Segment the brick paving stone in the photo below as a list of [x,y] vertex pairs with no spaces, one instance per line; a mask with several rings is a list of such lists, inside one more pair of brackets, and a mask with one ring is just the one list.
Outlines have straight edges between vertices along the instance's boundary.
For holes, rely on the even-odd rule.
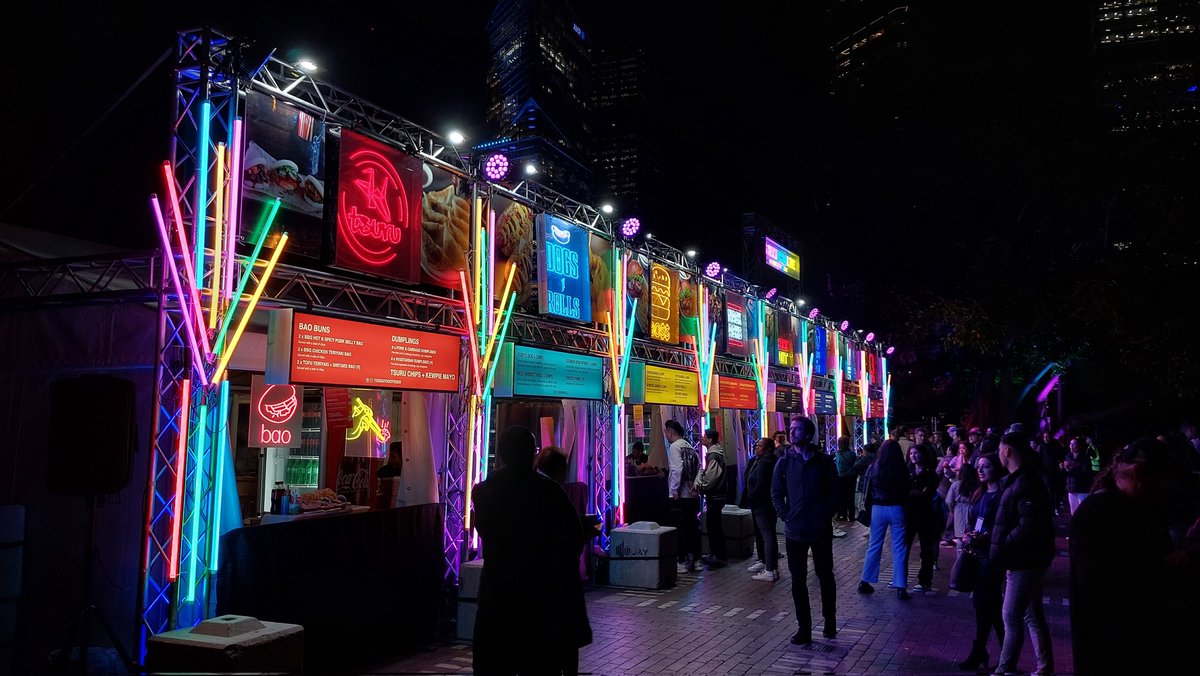
[[[729,567],[681,575],[679,585],[667,590],[630,590],[591,586],[587,592],[588,611],[596,641],[580,651],[580,668],[584,673],[622,675],[669,673],[692,674],[826,673],[847,674],[960,674],[956,664],[968,654],[975,629],[970,596],[948,589],[948,578],[955,552],[939,547],[940,568],[934,575],[934,593],[912,593],[912,600],[902,603],[884,582],[872,596],[856,593],[867,543],[862,525],[851,524],[847,538],[834,539],[835,573],[838,586],[838,636],[831,640],[819,636],[823,625],[816,579],[810,567],[808,584],[813,612],[815,645],[807,649],[789,644],[797,625],[791,598],[792,575],[781,560],[779,580],[773,583],[751,580],[744,561],[732,562]],[[1069,559],[1057,556],[1047,577],[1045,611],[1051,629],[1057,673],[1070,673],[1071,662],[1066,581]],[[470,643],[452,642],[374,666],[369,673],[457,672],[470,657]],[[1033,668],[1032,641],[1026,640],[1019,667]],[[880,581],[890,580],[890,554],[886,546]],[[1000,650],[993,637],[988,648],[993,668]],[[914,547],[908,580],[915,582],[916,551]],[[1060,524],[1059,550],[1067,549]]]

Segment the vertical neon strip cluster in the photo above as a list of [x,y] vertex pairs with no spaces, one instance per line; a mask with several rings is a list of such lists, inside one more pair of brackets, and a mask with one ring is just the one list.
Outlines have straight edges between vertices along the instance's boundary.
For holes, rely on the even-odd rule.
[[624,524],[624,496],[625,466],[623,455],[628,442],[625,421],[625,404],[627,377],[632,351],[632,345],[638,299],[634,298],[627,314],[626,305],[629,301],[626,292],[626,268],[629,258],[613,245],[611,264],[613,289],[609,295],[611,309],[608,317],[610,369],[612,369],[612,468],[612,479],[611,502],[614,512],[612,523],[618,525]]
[[[862,420],[863,418],[864,428],[870,415],[869,383],[870,385],[869,375],[867,368],[867,354],[866,350],[860,350],[859,382],[860,390],[859,396],[860,400]],[[867,432],[864,431],[864,437]]]
[[765,326],[765,314],[766,302],[761,300],[750,301],[755,309],[756,337],[754,341],[752,353],[752,364],[756,382],[759,401],[759,411],[761,424],[765,426],[766,422],[766,396],[768,365]]
[[[837,424],[837,438],[843,434],[843,420],[845,412],[845,405],[842,379],[843,375],[841,356],[842,333],[831,330],[833,349],[833,360],[832,358],[834,380]],[[836,443],[836,437],[832,442]]]

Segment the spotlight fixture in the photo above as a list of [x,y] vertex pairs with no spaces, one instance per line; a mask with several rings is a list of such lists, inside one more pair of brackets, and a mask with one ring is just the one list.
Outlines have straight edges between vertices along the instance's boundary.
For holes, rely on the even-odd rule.
[[767,291],[765,295],[765,300],[771,300],[777,295],[778,291],[777,287],[773,287]]
[[539,172],[538,168],[532,163],[527,163],[524,168],[525,174],[530,176],[538,174]]
[[874,341],[875,337],[875,336],[874,332],[868,332],[866,336],[865,337],[865,342],[870,343]]
[[612,214],[614,210],[613,204],[605,203],[600,207],[600,211],[605,214]]
[[622,236],[628,239],[632,238],[637,234],[641,227],[640,220],[635,217],[630,217],[624,221],[621,227],[621,232]]
[[294,65],[304,73],[310,74],[318,70],[318,66],[310,59],[301,59]]
[[846,332],[850,327],[850,322],[847,320],[843,320],[839,326],[839,331]]
[[485,160],[484,170],[485,175],[489,180],[496,181],[502,180],[508,173],[510,165],[508,158],[504,154],[498,153],[494,153]]
[[818,318],[819,314],[819,308],[814,306],[814,307],[810,309],[807,316],[809,320],[814,320]]
[[705,275],[710,278],[716,278],[722,273],[722,267],[720,263],[716,261],[712,261],[705,266]]
[[460,131],[456,130],[452,130],[447,134],[447,138],[451,144],[456,145],[462,144],[465,140],[464,135]]
[[693,249],[690,249],[686,251],[686,255],[690,258],[695,258],[698,254],[697,250]]
[[891,356],[895,351],[895,347],[893,346],[889,346],[885,351],[886,356]]
[[806,305],[806,301],[805,300],[801,298],[797,298],[796,300],[796,304],[798,307],[802,307]]

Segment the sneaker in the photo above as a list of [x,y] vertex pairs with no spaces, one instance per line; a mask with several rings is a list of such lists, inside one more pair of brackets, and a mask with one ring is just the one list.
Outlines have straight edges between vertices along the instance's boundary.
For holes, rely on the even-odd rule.
[[760,561],[755,563],[747,568],[747,572],[752,573],[757,573],[762,572],[765,568],[765,563]]
[[913,592],[920,592],[925,593],[934,591],[932,587],[933,586],[929,586],[919,583],[913,586]]
[[874,593],[874,589],[872,585],[864,581],[861,581],[858,587],[858,593],[865,594],[869,594]]
[[833,530],[833,537],[838,538],[845,537],[848,533],[840,528],[835,527]]
[[802,629],[799,630],[791,637],[790,642],[795,645],[808,645],[812,643],[811,633]]
[[773,582],[779,580],[779,575],[778,571],[764,570],[752,576],[751,579],[759,581],[764,581]]
[[694,564],[689,565],[681,564],[677,564],[677,572],[680,574],[689,573],[687,574],[692,574],[696,573],[696,568]]
[[954,542],[950,540],[944,540],[940,542],[941,547],[948,548],[955,548],[956,546]]

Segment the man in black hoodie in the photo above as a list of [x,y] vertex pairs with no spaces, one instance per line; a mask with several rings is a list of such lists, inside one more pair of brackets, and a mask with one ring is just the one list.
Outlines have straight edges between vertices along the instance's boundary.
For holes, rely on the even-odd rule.
[[998,457],[1010,474],[1004,480],[991,542],[990,559],[993,566],[1005,571],[1006,581],[1002,613],[1005,632],[997,674],[1015,674],[1024,639],[1023,624],[1027,626],[1033,639],[1038,673],[1053,673],[1053,657],[1049,629],[1043,610],[1043,583],[1046,572],[1055,555],[1053,512],[1050,496],[1040,474],[1040,459],[1023,433],[1011,432],[1001,437]]

